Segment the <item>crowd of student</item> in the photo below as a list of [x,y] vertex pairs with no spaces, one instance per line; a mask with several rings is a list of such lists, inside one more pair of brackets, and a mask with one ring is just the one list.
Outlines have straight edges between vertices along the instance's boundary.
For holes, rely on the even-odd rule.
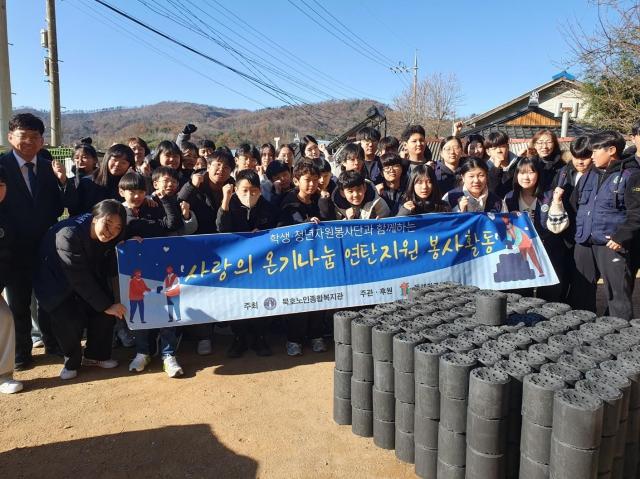
[[[75,378],[81,366],[116,367],[117,363],[111,356],[114,334],[124,346],[136,348],[128,370],[142,372],[155,352],[161,355],[165,372],[172,378],[184,373],[176,359],[180,328],[129,331],[128,323],[144,319],[142,296],[148,289],[135,273],[130,285],[129,309],[119,302],[114,246],[123,239],[225,232],[250,232],[281,226],[338,219],[368,219],[444,212],[518,212],[530,216],[561,282],[524,293],[594,311],[597,279],[604,278],[609,315],[633,318],[631,297],[640,254],[636,239],[640,228],[640,152],[625,149],[625,137],[612,130],[574,139],[568,152],[562,152],[555,134],[547,129],[536,132],[522,157],[509,152],[509,137],[501,132],[465,137],[450,136],[442,140],[438,159],[427,146],[425,129],[418,125],[408,126],[400,138],[382,137],[376,129],[365,128],[333,158],[312,136],[305,136],[299,145],[238,145],[234,152],[205,139],[196,144],[190,141],[197,128],[188,124],[174,141],[162,141],[152,153],[142,138],[129,138],[125,144],[112,144],[101,160],[88,138],[75,147],[73,177],[68,178],[63,164],[48,157],[43,147],[44,124],[32,114],[18,114],[9,123],[11,151],[0,157],[0,287],[5,289],[9,305],[0,299],[0,392],[18,392],[23,386],[12,378],[13,371],[32,367],[32,293],[37,300],[37,322],[45,352],[64,357],[61,379]],[[321,313],[306,313],[284,318],[287,354],[297,356],[308,339],[314,352],[326,351]],[[272,354],[266,339],[268,319],[231,321],[234,339],[226,355],[238,358],[251,346],[259,356]],[[201,355],[212,353],[213,324],[190,326]],[[170,299],[171,284],[164,290],[178,320],[181,308]],[[640,121],[630,133],[637,148],[640,144]],[[66,208],[71,217],[59,221]],[[177,278],[171,270],[168,279]]]

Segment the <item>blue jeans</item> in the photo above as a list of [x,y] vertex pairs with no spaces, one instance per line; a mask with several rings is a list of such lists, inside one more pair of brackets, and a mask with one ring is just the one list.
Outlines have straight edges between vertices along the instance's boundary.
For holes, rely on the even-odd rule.
[[130,322],[133,323],[134,317],[137,309],[139,309],[139,314],[141,323],[145,323],[144,316],[144,300],[130,300]]
[[178,345],[178,339],[176,333],[175,328],[160,328],[162,329],[140,330],[135,331],[136,352],[140,354],[150,355],[150,348],[149,339],[155,337],[156,333],[159,337],[160,341],[160,352],[163,358],[170,356],[175,356]]
[[177,322],[181,320],[180,309],[180,296],[174,296],[172,297],[167,297],[167,304],[169,319],[170,322],[174,320],[174,313],[175,315],[175,321]]

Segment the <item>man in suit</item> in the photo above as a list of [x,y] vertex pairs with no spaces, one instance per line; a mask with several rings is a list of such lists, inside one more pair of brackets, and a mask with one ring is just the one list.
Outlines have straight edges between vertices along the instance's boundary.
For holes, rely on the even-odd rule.
[[[60,162],[47,160],[45,155],[39,153],[44,143],[44,124],[40,119],[29,113],[14,115],[9,124],[8,140],[13,149],[0,157],[0,164],[5,168],[9,185],[6,200],[1,204],[9,225],[13,230],[16,248],[12,255],[12,274],[6,288],[9,305],[14,317],[16,337],[15,362],[15,370],[29,369],[33,365],[31,330],[31,316],[32,278],[35,270],[40,242],[49,227],[56,223],[66,207],[75,204],[76,194],[73,182],[67,180],[64,167]],[[38,320],[47,352],[55,352],[59,349],[52,334],[48,315],[38,307]]]

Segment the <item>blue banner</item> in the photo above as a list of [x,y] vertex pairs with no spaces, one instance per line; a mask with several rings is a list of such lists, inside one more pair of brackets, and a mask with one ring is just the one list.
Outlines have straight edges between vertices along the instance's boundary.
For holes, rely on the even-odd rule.
[[448,213],[370,220],[336,221],[285,227],[253,233],[236,233],[145,239],[141,242],[130,240],[117,247],[121,301],[129,308],[128,325],[134,329],[224,321],[389,302],[406,296],[410,287],[431,282],[452,281],[493,289],[523,288],[555,284],[558,280],[542,244],[528,216],[517,214]]

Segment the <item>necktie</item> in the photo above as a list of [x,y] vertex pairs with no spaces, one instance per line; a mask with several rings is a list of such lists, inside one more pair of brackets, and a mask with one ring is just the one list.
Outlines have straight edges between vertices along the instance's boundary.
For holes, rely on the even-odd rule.
[[27,167],[28,171],[28,177],[31,194],[34,198],[35,197],[37,180],[34,170],[35,165],[31,162],[28,162],[24,164]]

